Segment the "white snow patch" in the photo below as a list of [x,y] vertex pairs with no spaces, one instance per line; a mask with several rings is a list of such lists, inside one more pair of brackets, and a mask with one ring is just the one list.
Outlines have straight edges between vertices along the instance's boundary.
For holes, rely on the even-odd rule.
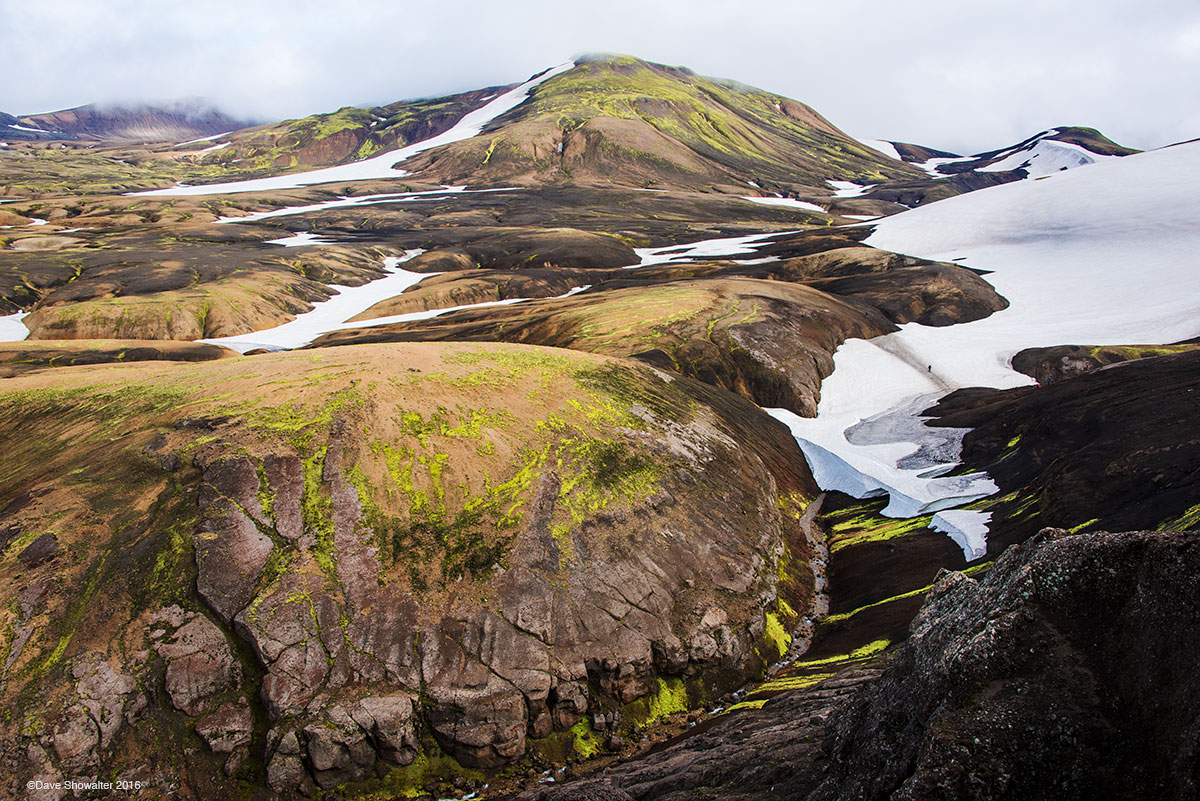
[[812,203],[789,198],[777,197],[757,197],[743,196],[743,199],[763,205],[795,208],[822,213],[826,213],[826,210],[820,206]]
[[47,224],[47,220],[43,219],[35,218],[30,218],[31,222],[26,225],[33,226],[39,226]]
[[167,196],[222,194],[290,189],[337,181],[353,181],[403,177],[409,173],[394,166],[426,150],[471,138],[479,134],[488,123],[524,102],[535,87],[574,66],[574,62],[566,62],[543,72],[515,88],[498,96],[484,105],[468,113],[450,129],[434,137],[354,163],[283,176],[134,193],[134,195]]
[[903,160],[902,156],[891,142],[885,140],[863,139],[858,139],[859,142],[866,146],[879,152],[888,157],[899,161]]
[[215,140],[233,132],[234,131],[227,131],[225,132],[219,133],[208,136],[182,142],[176,144],[175,147],[180,147],[193,144]]
[[201,155],[221,150],[230,146],[233,143],[227,142],[223,142],[195,152],[193,155]]
[[1013,170],[1022,168],[1027,170],[1029,178],[1035,178],[1082,166],[1090,165],[1100,161],[1121,158],[1117,156],[1105,156],[1094,153],[1076,144],[1046,139],[1041,139],[1031,147],[1013,151],[993,163],[977,168],[977,172],[995,172]]
[[[870,340],[848,340],[835,352],[835,372],[822,384],[817,419],[786,419],[807,454],[813,452],[829,488],[860,492],[882,488],[893,497],[886,514],[910,510],[915,499],[926,512],[960,505],[991,482],[984,477],[947,479],[936,475],[958,461],[950,440],[932,444],[923,433],[925,453],[912,452],[913,428],[901,423],[949,391],[965,386],[1014,387],[1034,382],[1010,367],[1011,356],[1023,348],[1064,344],[1161,344],[1200,336],[1200,282],[1196,281],[1195,253],[1200,252],[1200,197],[1193,192],[1192,178],[1200,169],[1200,143],[1190,143],[1098,163],[1090,169],[1061,172],[1041,180],[1016,182],[961,195],[883,219],[865,244],[932,260],[963,262],[992,272],[985,277],[1010,303],[1010,308],[975,322],[937,328],[909,323],[898,332]],[[981,545],[959,519],[942,517],[962,531],[972,551]]]
[[878,219],[880,215],[839,215],[848,219],[852,219],[864,221]]
[[933,158],[921,163],[916,163],[913,165],[925,171],[932,177],[939,179],[949,177],[949,174],[940,172],[937,167],[944,164],[958,163],[977,160],[975,156],[969,157],[941,157]]
[[310,232],[294,232],[292,236],[273,240],[268,240],[265,244],[274,244],[286,247],[292,247],[314,245],[318,245],[337,244],[332,240],[326,239],[317,234]]
[[755,253],[758,247],[767,244],[767,240],[774,237],[797,233],[797,231],[784,231],[734,237],[716,238],[687,244],[673,245],[657,248],[635,248],[634,252],[640,259],[640,263],[624,268],[631,269],[658,264],[679,263],[708,258]]
[[15,124],[11,124],[7,127],[17,130],[45,134],[61,133],[56,131],[49,131]]
[[872,189],[876,185],[862,185],[847,181],[827,180],[826,183],[834,189],[834,196],[842,198],[848,198],[861,196]]
[[20,312],[5,316],[0,316],[0,341],[8,342],[26,340],[29,334],[29,330],[22,321],[28,314],[28,312]]
[[333,200],[307,205],[286,207],[266,212],[260,212],[238,217],[224,217],[217,219],[217,223],[244,223],[284,216],[290,216],[334,208],[394,202],[410,202],[425,198],[442,197],[453,194],[516,191],[515,187],[478,190],[468,190],[462,186],[443,186],[443,189],[401,193],[392,193],[358,196],[342,196]]
[[968,562],[981,558],[986,555],[987,548],[986,541],[991,513],[965,509],[954,509],[936,512],[931,521],[930,528],[946,534],[961,547]]
[[314,309],[289,322],[273,328],[247,334],[199,340],[228,347],[243,353],[251,349],[284,350],[303,346],[381,301],[393,297],[435,273],[416,273],[402,269],[398,266],[425,251],[421,249],[406,250],[404,257],[390,257],[384,260],[384,265],[389,274],[385,277],[357,287],[334,285],[330,286],[337,294],[325,301],[314,304]]

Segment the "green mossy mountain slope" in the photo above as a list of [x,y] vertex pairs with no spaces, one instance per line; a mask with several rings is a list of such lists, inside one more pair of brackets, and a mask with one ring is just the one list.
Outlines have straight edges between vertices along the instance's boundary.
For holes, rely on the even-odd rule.
[[808,106],[785,97],[729,82],[705,78],[685,69],[659,65],[626,56],[604,56],[588,60],[534,88],[530,101],[502,117],[484,135],[415,157],[410,169],[451,182],[478,184],[545,182],[595,183],[757,194],[751,180],[765,192],[804,190],[827,193],[826,179],[875,181],[920,174],[914,168],[881,155],[844,134]]

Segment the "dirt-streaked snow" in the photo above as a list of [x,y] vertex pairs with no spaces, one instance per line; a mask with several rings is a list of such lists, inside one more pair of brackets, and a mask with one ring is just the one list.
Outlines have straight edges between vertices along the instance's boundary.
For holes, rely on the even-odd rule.
[[0,341],[5,342],[22,341],[28,338],[29,331],[22,321],[29,312],[19,312],[5,316],[0,316]]
[[484,105],[468,113],[450,129],[434,137],[354,163],[277,177],[194,186],[180,186],[169,189],[132,193],[136,195],[166,196],[224,194],[289,189],[331,182],[380,179],[403,177],[409,173],[395,165],[424,151],[474,137],[491,121],[524,102],[535,87],[574,66],[574,62],[566,62],[541,73],[517,87],[498,96]]
[[[932,475],[929,460],[917,459],[915,469],[904,469],[905,458],[944,430],[918,431],[902,422],[904,415],[954,389],[967,386],[1013,387],[1033,382],[1010,368],[1011,357],[1023,348],[1064,344],[1147,344],[1172,342],[1200,336],[1200,195],[1194,191],[1194,176],[1200,173],[1200,142],[1100,162],[1086,169],[1057,172],[1043,179],[1016,182],[955,197],[880,220],[867,244],[910,255],[993,271],[985,277],[1012,305],[980,321],[940,328],[907,323],[899,332],[870,340],[849,340],[835,353],[835,371],[822,385],[817,419],[785,418],[807,454],[816,452],[822,486],[858,494],[884,488],[892,497],[889,515],[908,510],[916,500],[926,513],[958,504],[949,501],[984,489],[984,483],[966,487]],[[939,523],[957,531],[968,557],[978,552],[984,519],[942,513]],[[854,437],[863,421],[881,421],[867,437]]]

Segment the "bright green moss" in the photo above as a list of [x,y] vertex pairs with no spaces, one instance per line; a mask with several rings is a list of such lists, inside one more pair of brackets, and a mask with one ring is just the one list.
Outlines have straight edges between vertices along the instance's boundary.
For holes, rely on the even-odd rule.
[[336,559],[332,513],[332,500],[323,487],[323,470],[327,449],[323,446],[313,455],[303,460],[302,464],[303,482],[301,501],[301,512],[305,530],[313,532],[315,539],[315,544],[312,550],[313,557],[324,573],[333,581],[337,582]]
[[287,404],[250,410],[245,413],[250,428],[259,432],[261,436],[282,438],[300,454],[311,451],[316,433],[328,430],[334,417],[365,405],[366,397],[353,386],[330,394],[322,405],[315,407],[305,407],[298,404]]
[[761,709],[769,699],[760,699],[758,700],[748,700],[737,703],[723,710],[720,714],[727,714],[739,711]]
[[820,666],[859,660],[873,656],[885,650],[891,645],[891,641],[886,639],[879,639],[853,650],[847,654],[838,655],[819,659],[801,661],[795,662],[793,668],[808,669]]
[[630,703],[623,708],[623,717],[635,727],[645,727],[679,713],[685,713],[690,709],[688,689],[682,679],[675,677],[668,678],[656,677],[657,690]]
[[570,731],[573,736],[573,749],[576,755],[585,759],[593,757],[600,752],[601,746],[599,735],[593,731],[586,718],[573,725]]
[[1158,528],[1159,531],[1178,531],[1193,530],[1200,526],[1200,503],[1186,511],[1178,517],[1162,523]]
[[764,637],[771,645],[779,657],[785,656],[791,646],[792,636],[782,627],[778,614],[767,612]]

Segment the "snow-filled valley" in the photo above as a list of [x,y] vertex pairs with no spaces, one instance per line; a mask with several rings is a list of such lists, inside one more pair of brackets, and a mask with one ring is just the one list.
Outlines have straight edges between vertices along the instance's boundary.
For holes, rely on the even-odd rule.
[[[980,321],[940,328],[908,323],[899,332],[870,340],[849,340],[835,353],[835,372],[822,383],[818,417],[805,420],[781,409],[772,412],[793,430],[823,487],[860,496],[885,492],[891,497],[885,514],[905,517],[958,506],[993,490],[986,476],[944,478],[937,474],[954,464],[962,432],[912,425],[913,416],[953,389],[970,386],[1008,388],[1033,382],[1010,367],[1011,356],[1024,348],[1065,344],[1161,344],[1200,336],[1200,293],[1193,291],[1200,268],[1200,200],[1191,184],[1200,167],[1200,143],[1189,143],[962,195],[878,221],[868,245],[988,271],[985,277],[1012,305]],[[986,521],[961,509],[953,515],[943,512],[940,519],[971,559],[984,554]]]

